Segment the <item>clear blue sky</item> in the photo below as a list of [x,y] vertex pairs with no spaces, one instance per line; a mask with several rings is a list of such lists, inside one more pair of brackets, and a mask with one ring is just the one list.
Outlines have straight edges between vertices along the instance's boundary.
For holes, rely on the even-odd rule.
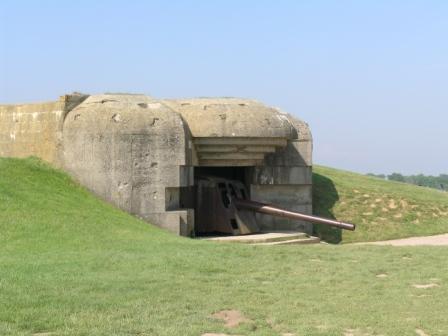
[[314,150],[316,163],[361,172],[391,172],[436,174],[448,171],[448,1],[179,1],[37,1],[3,0],[0,4],[0,103],[10,103],[52,100],[65,93],[76,91],[90,93],[113,92],[141,92],[157,97],[230,96],[254,98],[294,114],[310,123],[315,141]]

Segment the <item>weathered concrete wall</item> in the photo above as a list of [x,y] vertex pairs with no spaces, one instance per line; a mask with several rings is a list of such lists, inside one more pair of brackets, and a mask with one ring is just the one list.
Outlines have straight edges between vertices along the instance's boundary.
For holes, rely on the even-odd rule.
[[296,130],[290,122],[286,114],[278,110],[253,100],[237,98],[198,98],[194,99],[170,100],[162,101],[180,114],[191,132],[196,153],[194,165],[205,166],[231,167],[236,166],[264,166],[264,159],[266,154],[275,152],[277,148],[286,146],[288,139],[292,139],[296,135]]
[[36,104],[14,105],[4,105],[0,106],[0,156],[23,157],[34,155],[50,162],[55,162],[57,158],[58,128],[64,111],[64,103],[60,101],[54,102]]
[[[293,139],[288,140],[286,147],[278,149],[275,153],[266,155],[263,166],[258,166],[250,168],[251,183],[250,187],[251,197],[255,200],[279,205],[289,210],[301,212],[307,214],[312,214],[312,138],[310,130],[306,123],[288,114],[288,117],[296,132]],[[279,218],[261,214],[257,214],[257,221],[263,230],[297,230],[312,234],[312,224],[301,221],[294,221],[284,218]]]
[[59,154],[62,135],[62,121],[67,111],[75,106],[83,100],[87,96],[75,94],[71,95],[62,96],[59,101],[33,104],[9,105],[0,105],[0,156],[7,157],[18,157],[37,156],[49,162],[59,166],[61,163]]
[[65,169],[81,183],[104,199],[129,212],[178,234],[188,235],[193,225],[193,210],[166,211],[166,204],[177,200],[167,200],[166,197],[178,197],[178,193],[166,193],[167,187],[171,190],[185,186],[193,185],[193,172],[183,167],[189,164],[190,156],[186,145],[189,136],[179,115],[158,101],[144,95],[99,95],[90,97],[70,112],[65,119],[63,137],[63,159]]
[[181,114],[184,119],[189,126],[191,133],[194,138],[236,138],[240,137],[247,138],[281,138],[288,139],[292,137],[295,132],[288,119],[286,114],[282,113],[276,109],[265,105],[253,100],[237,98],[198,98],[194,99],[170,100],[163,101],[174,110]]

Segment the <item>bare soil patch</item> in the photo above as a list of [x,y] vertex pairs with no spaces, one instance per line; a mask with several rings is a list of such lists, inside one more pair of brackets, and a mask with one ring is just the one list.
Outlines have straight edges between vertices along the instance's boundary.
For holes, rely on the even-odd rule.
[[225,322],[225,326],[231,328],[236,327],[241,323],[248,322],[252,322],[252,321],[244,316],[240,311],[236,310],[222,310],[224,311],[217,312],[212,315],[213,318],[221,320]]
[[206,333],[201,335],[202,336],[239,336],[241,335],[236,335],[232,334],[232,335],[221,333]]
[[419,329],[416,329],[415,331],[418,336],[428,336],[428,334],[426,334],[423,330]]
[[411,285],[415,288],[422,289],[427,289],[437,287],[439,287],[439,285],[435,283],[431,283],[427,284],[415,284]]
[[388,208],[389,207],[391,209],[396,209],[397,207],[397,206],[394,199],[393,199],[389,200]]
[[367,332],[364,332],[358,329],[346,329],[343,334],[345,336],[371,336],[371,334]]

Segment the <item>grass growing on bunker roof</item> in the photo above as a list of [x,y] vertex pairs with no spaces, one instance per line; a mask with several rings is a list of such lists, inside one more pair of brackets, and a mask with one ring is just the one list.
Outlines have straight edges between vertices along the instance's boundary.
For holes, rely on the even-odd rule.
[[[290,333],[298,335],[414,335],[418,330],[430,335],[448,335],[447,315],[448,275],[446,271],[447,247],[398,248],[371,246],[284,246],[272,247],[219,244],[177,237],[141,221],[99,200],[71,180],[66,174],[55,170],[35,159],[0,159],[0,335],[201,335],[207,333],[225,333],[231,335],[279,335]],[[236,310],[245,317],[244,322],[232,328],[212,317],[223,310]]]

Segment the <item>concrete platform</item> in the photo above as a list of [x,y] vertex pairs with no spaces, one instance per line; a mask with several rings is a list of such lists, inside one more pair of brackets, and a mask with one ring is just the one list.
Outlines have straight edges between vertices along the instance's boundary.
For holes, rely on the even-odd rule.
[[304,244],[319,243],[320,239],[316,237],[312,237],[302,232],[266,232],[255,234],[235,236],[221,236],[203,237],[198,239],[220,242],[233,243],[241,243],[259,245],[279,245],[300,244]]
[[277,245],[300,245],[315,244],[319,244],[320,242],[320,238],[312,236],[306,236],[305,238],[280,241],[268,242],[251,244],[254,245],[272,246]]

